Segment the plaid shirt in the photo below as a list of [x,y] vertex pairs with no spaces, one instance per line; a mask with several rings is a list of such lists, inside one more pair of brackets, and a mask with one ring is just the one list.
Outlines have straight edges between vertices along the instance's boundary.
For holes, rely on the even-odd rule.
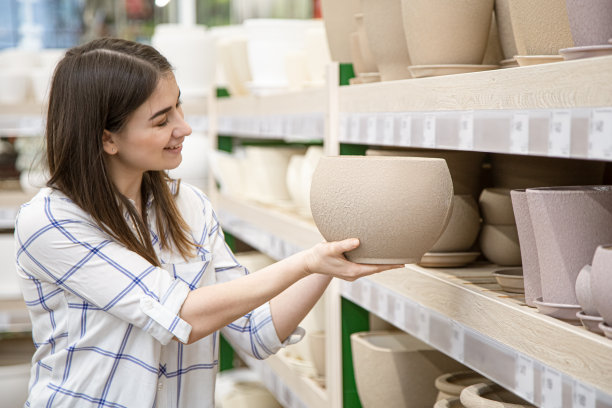
[[[151,200],[147,206],[152,242],[164,267],[156,267],[112,239],[99,228],[90,216],[59,191],[46,188],[20,209],[15,228],[17,266],[21,287],[33,324],[32,334],[36,347],[31,374],[28,407],[214,407],[214,384],[218,366],[219,334],[214,333],[191,345],[185,345],[192,327],[177,315],[189,291],[201,286],[232,280],[249,272],[237,262],[225,243],[223,234],[207,197],[197,189],[182,183],[176,202],[191,231],[192,239],[199,245],[196,256],[187,263],[177,254],[161,249]],[[284,347],[278,339],[267,303],[220,330],[233,345],[259,359],[265,358]]]

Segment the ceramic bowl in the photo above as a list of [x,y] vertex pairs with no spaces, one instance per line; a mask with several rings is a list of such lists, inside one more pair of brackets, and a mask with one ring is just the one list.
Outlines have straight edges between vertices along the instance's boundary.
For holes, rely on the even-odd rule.
[[580,321],[584,327],[588,330],[598,334],[604,334],[601,327],[600,328],[600,324],[604,322],[603,317],[599,316],[590,316],[586,314],[582,311],[581,311],[576,314],[576,316]]
[[514,293],[524,293],[524,283],[523,268],[513,268],[511,269],[506,269],[495,271],[493,274],[496,280],[503,290],[507,292]]
[[311,208],[314,220],[323,237],[330,242],[353,237],[360,239],[360,247],[345,254],[349,260],[362,263],[395,264],[416,263],[436,242],[446,226],[449,219],[453,193],[451,178],[445,160],[439,159],[404,157],[339,156],[335,157],[322,157],[313,175],[311,190]]
[[595,308],[603,318],[608,325],[612,325],[612,300],[610,294],[612,287],[612,246],[606,244],[598,246],[593,257],[590,278],[590,287],[592,298]]
[[586,315],[595,316],[599,316],[596,304],[595,304],[591,290],[591,265],[586,264],[580,271],[576,279],[575,287],[578,303]]
[[484,188],[479,198],[479,205],[485,224],[504,225],[516,225],[514,214],[512,207],[512,202],[510,194],[510,189],[504,188]]
[[495,384],[486,384],[476,384],[465,388],[461,393],[460,399],[463,405],[467,408],[518,408],[535,407],[514,394]]
[[440,400],[435,403],[433,408],[465,408],[465,406],[463,405],[458,397],[454,397],[456,398],[448,398]]
[[599,325],[599,329],[602,331],[606,338],[612,339],[612,326],[609,325],[604,322],[600,322]]
[[27,398],[30,375],[32,357],[35,349],[30,337],[22,339],[16,338],[13,339],[4,339],[0,340],[0,392],[3,400],[2,405],[8,407],[14,407],[23,406]]
[[478,236],[480,229],[480,216],[477,203],[472,195],[455,195],[453,199],[450,218],[448,223],[442,234],[431,249],[430,252],[463,252],[468,250],[472,247]]
[[435,385],[438,391],[437,401],[450,398],[459,398],[462,390],[467,387],[475,384],[491,382],[488,379],[473,371],[460,371],[462,372],[446,373],[436,378]]
[[350,47],[350,33],[357,31],[357,23],[353,16],[357,13],[361,12],[361,0],[321,0],[321,9],[326,30],[326,36],[332,60],[341,63],[352,63]]
[[417,408],[434,405],[436,399],[437,391],[434,385],[435,379],[445,373],[466,369],[461,364],[406,333],[395,331],[377,331],[369,332],[355,333],[351,335],[351,344],[357,391],[362,404],[364,408],[379,407],[400,407]]
[[612,34],[612,4],[609,0],[592,0],[585,2],[578,0],[566,0],[566,4],[570,28],[573,40],[575,46],[583,46],[605,44]]
[[568,48],[559,50],[559,52],[565,60],[570,60],[588,58],[602,56],[612,55],[612,45],[607,44],[603,45],[595,45],[575,47]]
[[513,225],[494,225],[484,224],[481,231],[479,241],[481,250],[484,256],[492,263],[502,266],[517,266],[521,265],[521,256],[518,236],[517,227]]

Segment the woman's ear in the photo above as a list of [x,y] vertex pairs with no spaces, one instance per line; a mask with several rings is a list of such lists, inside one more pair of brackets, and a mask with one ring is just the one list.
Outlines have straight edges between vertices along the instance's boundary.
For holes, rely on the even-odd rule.
[[103,146],[104,151],[109,155],[113,155],[117,153],[118,149],[114,141],[115,135],[111,132],[107,130],[104,130],[102,138]]

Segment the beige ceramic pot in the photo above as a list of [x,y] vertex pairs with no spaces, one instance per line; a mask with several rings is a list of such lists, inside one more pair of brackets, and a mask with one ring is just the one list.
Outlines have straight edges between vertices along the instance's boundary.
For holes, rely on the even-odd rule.
[[597,246],[612,241],[612,186],[578,186],[576,187],[558,187],[527,189],[528,206],[533,225],[541,276],[543,301],[547,303],[573,305],[577,304],[575,289],[576,278],[583,266],[591,262]]
[[538,256],[533,229],[532,222],[529,211],[526,192],[523,188],[522,190],[511,190],[511,197],[516,223],[518,233],[524,281],[525,301],[529,307],[536,307],[534,300],[542,297],[541,281],[540,274]]
[[326,366],[325,362],[326,356],[326,336],[324,331],[317,331],[306,334],[306,339],[308,343],[310,350],[310,354],[316,372],[319,377],[325,377],[326,373]]
[[485,383],[489,383],[490,381],[481,375],[473,371],[460,371],[462,372],[446,373],[436,378],[435,382],[435,386],[438,390],[437,401],[450,398],[456,398],[458,399],[463,389],[474,384]]
[[270,392],[262,384],[254,382],[237,382],[233,387],[232,391],[227,394],[221,401],[221,406],[224,408],[280,408],[282,407]]
[[421,408],[427,406],[432,406],[435,402],[437,393],[434,382],[437,377],[447,372],[466,369],[461,364],[406,333],[396,331],[359,332],[351,335],[351,345],[357,389],[363,408],[394,407]]
[[400,0],[363,0],[362,4],[364,25],[370,49],[373,54],[376,65],[383,81],[411,78],[407,67],[411,65],[405,40],[402,18]]
[[402,10],[406,40],[412,65],[464,64],[481,64],[486,50],[494,1],[490,0],[466,0],[459,2],[451,0],[402,0]]
[[466,408],[526,408],[535,407],[514,394],[495,384],[475,384],[464,389],[461,394],[460,399],[463,404]]
[[321,6],[326,32],[327,40],[332,60],[341,63],[352,63],[350,47],[350,33],[357,31],[357,24],[354,18],[355,14],[361,12],[361,0],[321,0]]
[[321,158],[313,176],[311,191],[311,208],[314,220],[323,237],[330,242],[350,238],[359,238],[361,245],[345,255],[353,262],[395,264],[416,263],[438,240],[449,219],[453,193],[451,178],[445,160],[408,157],[338,156]]
[[512,203],[510,195],[510,189],[500,188],[487,188],[482,191],[479,200],[479,206],[485,223],[497,225],[516,225],[516,223],[512,207]]
[[355,73],[359,75],[365,73],[374,73],[378,72],[376,61],[369,42],[364,23],[364,17],[363,13],[358,13],[354,15],[357,25],[357,29],[355,33],[351,33],[351,54],[354,65]]
[[608,0],[591,0],[587,2],[578,0],[566,0],[567,10],[573,41],[575,46],[582,46],[606,44],[608,39],[612,38],[612,2]]
[[510,8],[509,3],[513,0],[495,0],[495,14],[499,35],[503,55],[505,60],[511,59],[518,54],[514,37],[510,12]]
[[479,239],[480,247],[483,255],[492,263],[502,266],[517,266],[521,265],[521,258],[518,235],[517,229],[515,225],[496,225],[484,224]]
[[472,195],[454,195],[453,200],[450,218],[448,223],[442,234],[431,249],[430,252],[460,252],[469,250],[473,245],[477,238],[480,230],[480,216],[477,203]]
[[556,55],[560,49],[573,46],[565,0],[508,0],[513,31],[518,55]]
[[454,397],[456,398],[448,398],[440,400],[435,403],[433,408],[465,408],[465,406],[463,405],[458,397]]
[[6,339],[0,340],[0,392],[2,396],[2,407],[17,407],[23,406],[27,398],[28,392],[28,384],[30,377],[31,362],[34,351],[34,346],[30,337],[26,339]]
[[595,307],[608,326],[612,326],[612,296],[610,296],[612,288],[612,246],[606,245],[602,245],[596,249],[591,270],[590,283],[592,298]]

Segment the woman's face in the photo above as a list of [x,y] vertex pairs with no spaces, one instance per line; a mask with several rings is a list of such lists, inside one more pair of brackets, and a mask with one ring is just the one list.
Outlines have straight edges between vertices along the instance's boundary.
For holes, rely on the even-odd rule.
[[104,150],[109,156],[109,168],[112,176],[117,181],[117,177],[141,176],[145,171],[154,170],[163,170],[176,168],[181,162],[182,158],[181,154],[183,139],[191,133],[191,127],[185,122],[179,98],[180,92],[173,74],[168,74],[161,78],[155,90],[148,100],[139,107],[131,116],[122,130],[116,133],[105,131],[104,140]]

